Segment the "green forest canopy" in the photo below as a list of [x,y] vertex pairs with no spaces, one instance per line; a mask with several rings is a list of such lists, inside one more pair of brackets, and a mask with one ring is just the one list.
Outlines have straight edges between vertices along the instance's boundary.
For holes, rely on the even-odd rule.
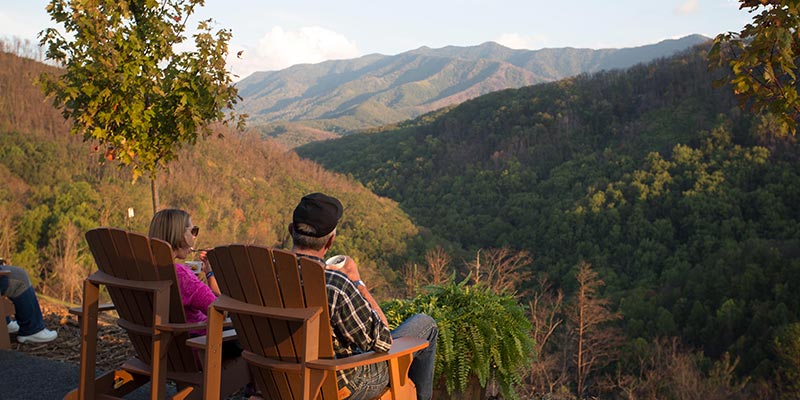
[[352,175],[378,194],[393,198],[419,224],[466,249],[509,246],[529,251],[534,259],[532,266],[537,275],[546,274],[568,294],[574,286],[574,267],[583,260],[592,264],[607,284],[604,295],[612,298],[624,317],[622,324],[629,339],[677,336],[715,359],[727,352],[741,358],[740,373],[769,377],[777,359],[773,342],[783,329],[799,320],[800,301],[800,222],[796,205],[800,199],[800,167],[795,141],[772,135],[775,120],[742,114],[729,90],[713,89],[706,58],[707,47],[699,47],[683,55],[632,68],[490,94],[385,130],[302,146],[297,153],[336,171]]

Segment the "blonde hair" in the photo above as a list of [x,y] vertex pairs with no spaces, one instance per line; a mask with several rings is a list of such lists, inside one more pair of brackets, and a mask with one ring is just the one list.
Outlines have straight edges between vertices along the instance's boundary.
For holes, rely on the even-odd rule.
[[190,221],[190,216],[188,212],[180,209],[165,209],[158,212],[154,215],[149,228],[149,237],[163,240],[167,242],[171,245],[173,250],[189,247],[185,239],[185,233]]

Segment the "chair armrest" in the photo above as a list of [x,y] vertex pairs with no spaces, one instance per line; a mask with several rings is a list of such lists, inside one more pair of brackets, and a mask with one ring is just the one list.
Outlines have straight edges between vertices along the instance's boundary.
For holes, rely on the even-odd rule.
[[[205,330],[207,327],[207,323],[205,320],[204,322],[188,323],[169,323],[161,324],[156,327],[164,331],[177,332],[181,332],[195,330]],[[223,327],[228,327],[232,326],[232,322],[230,318],[226,318],[223,322]]]
[[[103,304],[98,305],[98,311],[102,312],[105,311],[110,311],[115,309],[115,307],[113,303],[107,303]],[[83,313],[82,307],[80,305],[79,307],[75,307],[69,308],[69,313],[73,315],[75,315],[79,317],[82,317]]]
[[[207,336],[205,335],[194,337],[194,338],[187,339],[186,344],[190,347],[201,349],[205,349],[207,346]],[[231,340],[234,340],[238,338],[237,334],[235,330],[224,330],[222,334],[222,340],[223,342]]]
[[164,331],[181,333],[190,331],[195,330],[204,330],[208,327],[205,321],[204,322],[188,323],[165,323],[157,325],[156,328]]
[[[165,323],[154,326],[156,329],[174,334],[178,334],[194,330],[204,330],[206,327],[206,322],[200,323]],[[133,323],[123,319],[118,319],[117,324],[125,330],[146,336],[151,336],[154,328]]]
[[406,337],[402,337],[393,340],[391,348],[388,352],[369,352],[348,357],[336,359],[322,359],[310,361],[305,364],[310,368],[315,369],[338,371],[376,363],[386,361],[419,351],[429,346],[429,343],[425,340],[420,338]]

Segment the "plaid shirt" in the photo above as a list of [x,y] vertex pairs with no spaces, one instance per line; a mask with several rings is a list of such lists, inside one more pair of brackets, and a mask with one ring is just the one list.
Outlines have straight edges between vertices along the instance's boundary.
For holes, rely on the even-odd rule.
[[[390,349],[392,340],[389,328],[383,323],[378,315],[349,279],[342,272],[326,270],[326,286],[333,340],[333,345],[337,358],[345,357],[369,351],[385,352]],[[337,372],[338,388],[348,387],[354,389],[350,384],[353,376],[363,376],[369,366],[364,366]]]
[[[329,310],[333,349],[338,359],[370,351],[383,352],[389,351],[392,343],[391,332],[346,275],[338,271],[326,270],[326,291]],[[337,372],[337,384],[339,389],[347,387],[353,390],[351,383],[354,377],[375,374],[370,369],[385,368],[385,363],[358,367]],[[298,256],[309,258],[324,264],[324,260],[315,256],[299,253]]]

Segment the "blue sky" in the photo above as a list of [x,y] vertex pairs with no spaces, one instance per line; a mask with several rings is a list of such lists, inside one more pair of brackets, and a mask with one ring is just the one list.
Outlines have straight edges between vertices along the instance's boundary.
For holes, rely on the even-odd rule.
[[[468,46],[494,41],[513,48],[535,49],[556,47],[613,48],[637,46],[697,33],[712,37],[721,32],[738,30],[752,18],[746,11],[739,10],[737,0],[618,0],[607,2],[592,0],[555,1],[527,0],[407,0],[401,1],[363,0],[289,0],[280,2],[259,0],[206,0],[206,4],[198,13],[199,18],[213,18],[219,27],[232,29],[231,53],[244,49],[243,58],[230,57],[231,71],[242,77],[259,70],[276,70],[300,63],[314,63],[329,59],[351,58],[373,53],[392,55],[423,46],[436,48],[449,45]],[[51,24],[45,9],[48,0],[0,0],[0,38],[35,39],[38,32]]]

